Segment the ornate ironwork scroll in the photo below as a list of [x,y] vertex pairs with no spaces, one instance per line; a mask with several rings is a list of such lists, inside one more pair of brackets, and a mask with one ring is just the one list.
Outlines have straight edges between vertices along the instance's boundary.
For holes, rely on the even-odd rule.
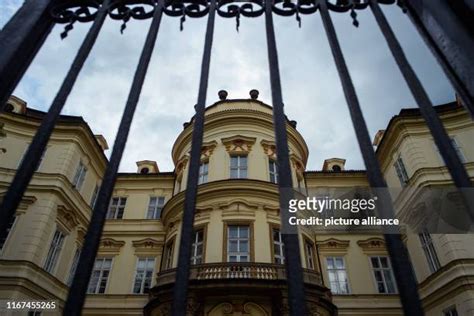
[[112,194],[116,179],[119,166],[127,140],[133,118],[140,96],[157,37],[162,16],[163,3],[161,1],[156,4],[153,13],[153,17],[138,64],[130,90],[126,104],[119,126],[109,163],[108,163],[94,208],[79,260],[77,268],[64,310],[64,315],[73,316],[80,316],[84,301],[90,277],[92,271],[104,225],[108,205]]
[[[60,35],[62,40],[68,36],[68,32],[73,29],[73,25],[77,22],[90,22],[94,20],[101,5],[98,1],[91,0],[81,1],[82,2],[74,1],[69,1],[61,2],[52,8],[51,13],[53,20],[57,23],[63,23],[67,24],[64,30]],[[105,7],[109,3],[104,3]]]

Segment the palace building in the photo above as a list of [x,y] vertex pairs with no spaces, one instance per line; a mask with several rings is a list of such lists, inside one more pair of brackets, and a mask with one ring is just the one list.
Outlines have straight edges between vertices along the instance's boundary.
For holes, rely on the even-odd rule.
[[[207,107],[195,216],[189,289],[188,315],[288,315],[284,249],[281,233],[275,141],[271,107],[253,97],[248,99],[221,100]],[[57,300],[60,310],[64,305],[107,163],[108,143],[102,135],[96,135],[81,117],[61,115],[36,172],[10,225],[9,234],[0,240],[0,299]],[[183,205],[188,174],[192,129],[192,118],[177,137],[171,153],[175,168],[172,172],[160,171],[158,162],[151,160],[138,161],[136,172],[119,173],[107,214],[107,218],[90,282],[83,315],[138,315],[169,316],[177,263]],[[298,231],[308,309],[311,315],[403,315],[394,275],[383,237],[380,233],[358,231],[326,232],[299,227]],[[448,234],[412,233],[405,231],[403,240],[409,251],[426,316],[474,315],[474,234]],[[393,203],[401,217],[411,217],[414,204],[426,214],[431,211],[417,202],[416,188],[433,188],[450,185],[451,178],[418,109],[403,109],[373,138],[377,156],[389,187],[400,189]],[[369,187],[365,170],[347,170],[344,158],[329,158],[324,161],[320,170],[307,170],[308,147],[295,121],[287,120],[287,131],[294,190],[299,195],[322,188]],[[45,113],[29,108],[26,102],[12,96],[0,116],[0,193],[6,191],[25,152]],[[474,124],[461,103],[453,102],[435,107],[469,175],[474,178]],[[29,315],[56,315],[60,312],[44,312]]]

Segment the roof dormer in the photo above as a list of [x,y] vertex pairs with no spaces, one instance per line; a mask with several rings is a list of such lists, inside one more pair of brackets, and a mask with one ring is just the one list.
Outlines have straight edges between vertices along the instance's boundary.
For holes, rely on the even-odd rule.
[[138,169],[137,168],[137,173],[141,174],[145,174],[158,173],[159,171],[156,161],[146,160],[142,160],[144,161],[140,161],[136,162]]
[[27,103],[21,99],[15,96],[10,96],[10,97],[3,107],[4,111],[7,112],[21,114],[25,114],[26,112],[27,107]]
[[332,158],[324,160],[324,162],[322,170],[324,171],[328,171],[339,172],[344,170],[344,168],[346,160],[341,158]]

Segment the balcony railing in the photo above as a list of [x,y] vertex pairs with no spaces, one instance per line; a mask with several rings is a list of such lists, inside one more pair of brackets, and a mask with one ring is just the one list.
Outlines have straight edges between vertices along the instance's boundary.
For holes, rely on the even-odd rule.
[[[191,268],[189,280],[227,280],[232,279],[273,280],[277,281],[278,280],[286,281],[285,265],[283,265],[264,263],[255,263],[251,262],[247,263],[213,263],[194,265]],[[160,286],[175,282],[176,273],[176,269],[168,269],[157,274],[157,286]],[[322,285],[320,274],[316,271],[307,269],[304,269],[303,274],[304,283],[316,285]]]

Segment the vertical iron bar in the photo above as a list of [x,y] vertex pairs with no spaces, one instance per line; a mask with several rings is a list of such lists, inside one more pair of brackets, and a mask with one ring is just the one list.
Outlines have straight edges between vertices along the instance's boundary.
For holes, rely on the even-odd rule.
[[54,24],[54,22],[49,13],[50,5],[55,1],[51,0],[30,0],[25,2],[0,32],[0,108],[1,110],[18,83],[31,63],[34,57],[43,44]]
[[[411,92],[415,99],[436,143],[455,184],[459,188],[467,188],[472,186],[469,176],[463,165],[452,144],[450,139],[427,94],[416,74],[409,63],[402,48],[399,43],[377,1],[371,0],[370,7],[394,58]],[[462,191],[470,216],[474,221],[474,196],[464,191]]]
[[198,180],[204,129],[204,121],[206,101],[212,49],[215,22],[216,0],[210,0],[203,55],[201,69],[199,90],[197,103],[195,107],[196,113],[194,118],[191,149],[190,161],[187,184],[185,195],[183,217],[181,231],[176,278],[173,290],[172,316],[186,316],[188,285],[190,270],[190,264],[194,218],[194,212],[197,198]]
[[431,50],[466,107],[470,112],[471,116],[474,117],[474,66],[472,62],[472,57],[474,53],[474,42],[472,24],[472,18],[469,14],[469,8],[466,0],[450,1],[428,0],[407,0],[406,4],[408,11],[408,15],[427,45]]
[[293,187],[289,157],[289,153],[287,136],[286,117],[284,113],[284,106],[281,88],[277,47],[276,43],[272,12],[273,0],[265,0],[265,25],[271,87],[273,108],[273,118],[277,153],[279,197],[281,224],[287,226],[285,230],[288,230],[281,236],[285,245],[285,261],[288,292],[288,301],[291,315],[296,316],[303,315],[307,315],[307,311],[303,278],[303,273],[301,260],[298,234],[295,226],[288,225],[290,214],[288,210],[289,200],[293,198]]
[[106,169],[102,183],[94,209],[91,218],[78,264],[68,296],[63,315],[68,316],[80,316],[84,303],[90,277],[94,264],[98,249],[108,207],[115,183],[117,173],[126,143],[133,118],[139,99],[148,68],[156,42],[163,11],[163,1],[159,1],[155,5],[152,21],[140,57],[139,61],[118,130],[114,144],[110,160]]
[[83,42],[58,92],[33,139],[27,150],[20,166],[16,173],[2,202],[0,209],[0,233],[6,230],[8,222],[15,212],[39,163],[40,158],[44,151],[53,129],[63,107],[94,44],[98,36],[107,14],[109,0],[105,0]]
[[[394,218],[394,211],[391,203],[390,196],[387,191],[387,186],[371,144],[370,138],[355,89],[340,46],[335,29],[328,11],[326,0],[320,2],[320,10],[323,23],[341,82],[361,152],[366,166],[369,183],[372,188],[380,188],[377,203],[377,209],[382,212],[381,217],[388,218]],[[417,289],[417,284],[409,258],[408,252],[403,243],[399,234],[385,234],[384,236],[393,267],[403,309],[406,316],[422,316],[424,314]]]

